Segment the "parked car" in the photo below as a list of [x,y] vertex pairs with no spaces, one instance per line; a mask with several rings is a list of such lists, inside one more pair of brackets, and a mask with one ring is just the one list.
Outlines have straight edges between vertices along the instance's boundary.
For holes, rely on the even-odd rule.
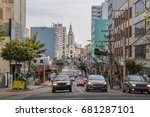
[[89,75],[85,84],[85,89],[88,93],[90,90],[102,90],[102,92],[105,91],[103,92],[107,92],[107,83],[105,79],[102,75]]
[[142,93],[145,92],[150,93],[150,83],[141,76],[139,75],[130,75],[126,76],[126,77],[123,83],[123,92],[126,92],[131,93],[133,91],[138,91]]
[[68,91],[72,92],[72,82],[70,80],[69,76],[65,75],[58,75],[57,77],[52,80],[52,90],[53,94],[56,90],[70,90]]

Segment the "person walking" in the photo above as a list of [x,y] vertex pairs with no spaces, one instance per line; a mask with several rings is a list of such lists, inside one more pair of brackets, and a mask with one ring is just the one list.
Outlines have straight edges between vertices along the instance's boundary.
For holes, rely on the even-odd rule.
[[51,80],[51,73],[49,71],[48,76],[49,83]]

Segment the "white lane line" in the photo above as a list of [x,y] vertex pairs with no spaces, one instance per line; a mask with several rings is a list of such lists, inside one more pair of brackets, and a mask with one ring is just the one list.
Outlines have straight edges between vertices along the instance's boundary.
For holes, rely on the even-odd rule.
[[85,93],[80,89],[78,87],[74,87],[83,94]]

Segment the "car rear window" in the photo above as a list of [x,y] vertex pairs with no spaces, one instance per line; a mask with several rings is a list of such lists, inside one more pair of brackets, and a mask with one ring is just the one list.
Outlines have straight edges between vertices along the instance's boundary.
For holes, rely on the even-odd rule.
[[69,77],[68,76],[60,75],[62,76],[58,76],[53,80],[58,81],[69,81]]
[[91,75],[90,77],[89,75],[89,80],[105,80],[103,76],[97,75]]

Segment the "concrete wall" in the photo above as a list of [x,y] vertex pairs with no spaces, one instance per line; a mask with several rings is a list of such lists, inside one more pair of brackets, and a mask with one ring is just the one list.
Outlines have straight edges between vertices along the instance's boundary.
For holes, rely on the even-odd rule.
[[[0,58],[0,74],[3,73],[1,74],[5,74],[10,71],[10,67],[9,62],[5,60],[1,57]],[[9,37],[5,37],[5,40],[2,42],[0,42],[0,52],[1,54],[1,50],[4,46],[6,42],[10,42],[10,41]]]

